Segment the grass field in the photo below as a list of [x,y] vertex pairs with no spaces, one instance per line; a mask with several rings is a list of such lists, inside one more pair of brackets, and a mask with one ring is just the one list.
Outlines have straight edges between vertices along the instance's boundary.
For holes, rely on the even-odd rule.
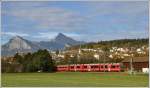
[[82,87],[106,87],[104,86],[111,87],[116,87],[114,86],[123,87],[136,87],[138,86],[143,87],[147,87],[148,85],[148,75],[143,74],[139,75],[129,75],[125,73],[108,73],[90,72],[58,72],[56,73],[3,73],[2,76],[2,86],[12,87],[20,86],[25,87],[29,86],[32,87],[42,87],[40,86],[47,87],[61,87],[59,86],[66,87],[70,86],[75,87],[77,86]]

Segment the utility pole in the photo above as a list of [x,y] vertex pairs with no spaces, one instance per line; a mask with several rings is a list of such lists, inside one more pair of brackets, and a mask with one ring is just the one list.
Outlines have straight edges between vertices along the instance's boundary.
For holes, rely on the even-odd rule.
[[133,57],[132,59],[133,55],[132,53],[130,61],[130,71],[132,75],[133,73]]
[[103,63],[104,65],[103,64],[104,71],[105,73],[105,63],[106,51],[104,51],[104,59]]
[[98,52],[98,59],[99,69],[100,71],[100,51],[98,50],[97,54]]
[[103,49],[103,54],[104,58],[103,56],[104,60],[103,58],[104,68],[103,66],[104,69],[104,73],[106,68],[105,65],[106,59],[107,57],[108,49],[109,48],[105,47]]
[[80,62],[80,56],[81,50],[80,52],[81,45],[82,44],[80,44],[77,56],[77,62],[75,68],[75,72],[76,70],[76,69],[78,61]]
[[99,68],[99,72],[100,70],[100,53],[98,51],[98,58]]
[[131,56],[130,62],[130,66],[131,74],[133,74],[133,58]]

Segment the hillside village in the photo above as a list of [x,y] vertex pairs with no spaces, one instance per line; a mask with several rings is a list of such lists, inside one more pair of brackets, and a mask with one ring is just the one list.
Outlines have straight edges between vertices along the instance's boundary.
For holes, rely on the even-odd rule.
[[[131,47],[132,49],[131,51],[130,48],[115,47],[111,47],[108,52],[109,53],[108,56],[110,59],[118,59],[116,58],[123,60],[124,58],[131,57],[131,56],[134,57],[146,57],[144,56],[148,57],[149,51],[149,47],[145,46],[142,46],[138,48]],[[96,49],[92,49],[82,48],[84,49],[72,50],[60,51],[57,55],[56,52],[53,51],[52,53],[53,57],[53,59],[58,58],[66,59],[65,58],[66,54],[67,55],[72,58],[73,57],[78,54],[82,56],[82,55],[87,54],[91,54],[93,57],[94,58],[98,60],[103,58],[102,57],[101,55],[106,51],[104,51],[101,49],[100,48]]]
[[[53,59],[57,62],[55,63],[59,65],[66,64],[82,64],[99,63],[121,63],[124,69],[124,71],[129,71],[131,68],[131,58],[133,62],[132,62],[134,70],[142,72],[140,71],[146,72],[148,71],[146,70],[149,66],[149,50],[148,43],[146,44],[141,44],[143,45],[137,44],[135,44],[139,47],[132,46],[128,47],[118,47],[114,46],[107,48],[109,47],[101,48],[81,48],[82,45],[75,49],[67,49],[64,51],[60,51],[52,52]],[[145,71],[144,70],[145,68]]]
[[[130,61],[131,57],[136,62],[138,62],[138,64],[134,65],[138,67],[135,69],[140,69],[140,70],[145,67],[146,69],[148,66],[148,58],[149,54],[148,39],[140,39],[138,40],[130,40],[130,42],[123,42],[123,44],[120,43],[120,44],[117,43],[113,45],[109,45],[112,44],[113,44],[112,41],[105,43],[107,44],[97,43],[90,43],[74,46],[69,47],[65,47],[65,50],[47,50],[47,51],[51,57],[48,58],[50,58],[54,61],[55,65],[60,65],[77,64],[83,64],[100,63],[124,63],[124,61],[126,65],[126,69],[129,69],[130,67]],[[18,63],[14,62],[16,60],[15,56],[11,57],[7,56],[8,57],[2,57],[2,62],[7,64],[8,63],[11,65],[16,64],[17,68],[17,69],[21,68]],[[39,58],[39,56],[36,57],[33,52],[28,52],[27,54],[22,52],[16,52],[20,55],[18,60],[20,61],[21,58],[27,59],[30,61],[30,59],[32,57],[32,53],[36,58],[33,58],[38,61],[37,58]],[[136,42],[142,41],[144,40],[144,42],[138,43]],[[40,49],[38,52],[42,52]],[[128,48],[126,45],[128,44]],[[139,67],[139,66],[143,66],[143,67]],[[117,42],[120,41],[119,39]],[[46,52],[45,49],[44,52]],[[123,41],[125,40],[120,40]],[[122,46],[123,45],[124,45],[126,46]],[[26,58],[27,57],[28,57],[30,58]],[[134,41],[134,45],[133,43]],[[89,46],[90,44],[90,48]],[[24,63],[23,61],[22,63]],[[116,43],[116,40],[115,41]],[[100,47],[97,47],[98,46]],[[38,56],[38,53],[37,54]],[[126,62],[127,61],[129,62]]]
[[[121,62],[123,59],[131,57],[148,57],[149,54],[148,39],[142,39],[136,40],[130,39],[132,40],[123,40],[107,41],[107,43],[105,44],[101,44],[104,42],[92,43],[92,44],[90,43],[73,46],[67,47],[66,46],[65,50],[49,50],[49,52],[52,56],[52,59],[56,60],[56,62],[60,62],[60,63],[57,64],[67,64],[69,59],[81,59],[79,58],[86,59],[92,59],[96,61],[92,62],[87,62],[90,63],[96,63],[103,62],[104,58],[105,58],[106,62],[108,59],[108,62]],[[19,53],[20,55],[24,55],[26,53],[20,52]],[[110,43],[115,43],[116,46],[110,45]],[[121,42],[119,41],[126,41],[128,42],[123,42],[123,44],[117,42]],[[98,45],[101,47],[94,47]],[[5,58],[10,57],[8,56],[6,57],[2,57]],[[128,43],[128,47],[125,46],[127,45]],[[63,62],[64,60],[64,63],[61,63]],[[108,46],[109,44],[109,48]],[[123,46],[121,45],[125,45]]]
[[[124,40],[121,40],[117,40],[119,41],[115,40],[114,42],[112,41],[105,43],[107,44],[97,43],[87,44],[81,45],[70,47],[66,47],[66,50],[62,51],[56,50],[58,51],[51,51],[52,55],[53,55],[53,59],[58,60],[59,63],[60,59],[74,58],[78,58],[79,59],[84,57],[84,59],[95,59],[95,61],[91,63],[96,63],[103,62],[103,59],[106,58],[105,60],[109,62],[120,62],[126,58],[135,57],[148,57],[149,54],[148,39],[147,40],[145,39],[140,39],[138,40],[125,40],[126,41],[125,43]],[[118,43],[118,42],[122,41],[124,43]],[[117,44],[112,45],[112,43],[116,43]],[[100,47],[97,47],[98,46]]]

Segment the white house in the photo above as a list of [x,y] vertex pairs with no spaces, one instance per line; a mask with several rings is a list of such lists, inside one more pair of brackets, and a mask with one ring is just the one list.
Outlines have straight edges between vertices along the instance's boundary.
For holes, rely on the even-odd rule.
[[99,59],[99,54],[94,54],[94,57],[97,59]]

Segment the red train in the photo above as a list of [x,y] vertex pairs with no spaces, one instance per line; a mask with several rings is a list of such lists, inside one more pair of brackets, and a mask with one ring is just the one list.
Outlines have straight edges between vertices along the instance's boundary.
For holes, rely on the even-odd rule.
[[57,71],[60,71],[58,72],[63,71],[73,71],[88,72],[97,72],[95,71],[100,72],[105,72],[103,71],[110,72],[117,72],[121,71],[121,68],[119,63],[110,63],[112,64],[108,63],[110,64],[106,63],[108,64],[81,64],[67,65],[58,65],[57,67]]

